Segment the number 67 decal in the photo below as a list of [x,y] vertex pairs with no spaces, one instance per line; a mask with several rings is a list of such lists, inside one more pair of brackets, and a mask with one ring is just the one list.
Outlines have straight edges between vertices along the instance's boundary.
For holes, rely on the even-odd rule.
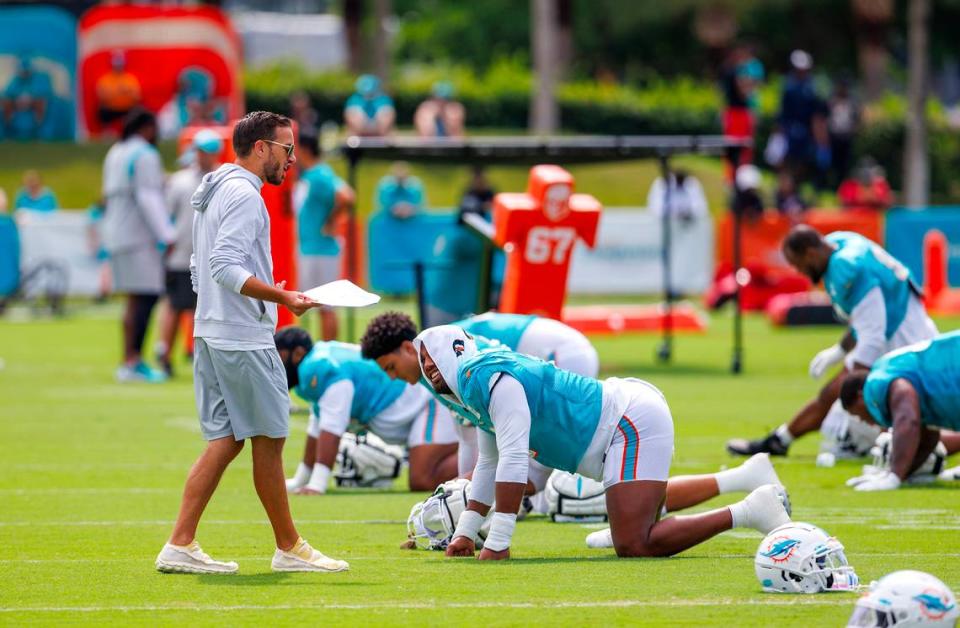
[[524,254],[525,260],[532,264],[543,264],[550,263],[559,265],[565,262],[576,239],[576,231],[570,227],[534,227],[529,231]]

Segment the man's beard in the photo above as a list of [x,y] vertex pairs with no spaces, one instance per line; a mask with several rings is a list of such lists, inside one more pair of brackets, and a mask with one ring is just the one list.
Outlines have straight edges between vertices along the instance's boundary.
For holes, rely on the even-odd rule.
[[279,185],[283,182],[285,175],[284,164],[276,161],[271,158],[271,161],[266,164],[265,169],[265,177],[267,182],[275,185]]
[[811,269],[809,273],[809,277],[814,285],[819,284],[820,281],[825,273],[825,268],[823,269]]

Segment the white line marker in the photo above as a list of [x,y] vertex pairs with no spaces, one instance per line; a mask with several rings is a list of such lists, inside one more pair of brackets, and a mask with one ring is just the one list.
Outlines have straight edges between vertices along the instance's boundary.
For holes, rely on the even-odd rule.
[[711,599],[682,599],[649,601],[629,600],[618,600],[587,602],[570,602],[548,601],[541,603],[528,602],[452,603],[441,604],[433,603],[409,603],[387,602],[380,604],[352,604],[330,603],[263,605],[254,604],[221,606],[217,605],[178,606],[171,605],[113,606],[84,606],[0,608],[0,612],[12,613],[123,612],[193,611],[198,612],[220,611],[295,610],[315,609],[320,610],[395,610],[493,609],[498,608],[516,609],[575,608],[685,607],[726,606],[853,606],[854,596],[831,596],[827,598],[772,598],[737,600],[727,598]]

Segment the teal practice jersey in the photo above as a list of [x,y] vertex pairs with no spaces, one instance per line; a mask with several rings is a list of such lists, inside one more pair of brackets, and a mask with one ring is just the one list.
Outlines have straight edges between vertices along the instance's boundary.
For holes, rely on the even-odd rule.
[[905,318],[911,292],[921,294],[908,269],[881,247],[861,235],[851,232],[834,232],[824,238],[838,248],[830,257],[823,279],[824,285],[836,310],[845,318],[849,318],[852,312],[868,292],[874,288],[879,288],[883,296],[886,310],[886,323],[885,338],[889,340]]
[[465,416],[479,428],[492,433],[493,425],[489,413],[491,377],[499,373],[505,373],[515,378],[523,388],[531,416],[530,447],[532,457],[541,464],[570,472],[576,471],[593,438],[601,418],[602,406],[602,386],[600,382],[559,369],[553,364],[504,349],[490,349],[478,353],[461,364],[458,370],[458,385],[463,403],[471,411]]
[[299,383],[295,390],[300,397],[314,404],[318,403],[326,390],[334,383],[345,380],[351,381],[354,387],[354,393],[351,410],[351,419],[361,425],[365,425],[403,394],[406,385],[403,381],[390,379],[374,361],[363,359],[357,346],[337,342],[317,342],[298,367]]
[[[522,336],[529,326],[537,317],[532,315],[514,314],[490,312],[462,320],[452,324],[459,326],[472,335],[496,341],[510,349],[516,351]],[[478,348],[482,348],[478,343]]]
[[926,425],[960,431],[960,331],[955,331],[889,353],[875,363],[866,381],[863,392],[864,400],[869,412],[879,424],[889,428],[892,423],[888,400],[889,387],[894,380],[902,378],[910,382],[918,393],[921,415],[921,422]]

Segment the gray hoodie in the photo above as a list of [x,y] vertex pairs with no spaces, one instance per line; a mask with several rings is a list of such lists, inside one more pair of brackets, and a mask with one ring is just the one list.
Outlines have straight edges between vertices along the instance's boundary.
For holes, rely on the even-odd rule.
[[220,350],[250,350],[275,348],[273,337],[277,321],[277,305],[239,294],[248,277],[255,276],[268,285],[274,285],[270,241],[270,222],[264,201],[260,195],[262,180],[249,171],[235,164],[225,164],[204,176],[191,201],[194,208],[193,233],[194,254],[191,258],[191,275],[198,300],[195,318],[195,336],[202,338],[210,345]]

